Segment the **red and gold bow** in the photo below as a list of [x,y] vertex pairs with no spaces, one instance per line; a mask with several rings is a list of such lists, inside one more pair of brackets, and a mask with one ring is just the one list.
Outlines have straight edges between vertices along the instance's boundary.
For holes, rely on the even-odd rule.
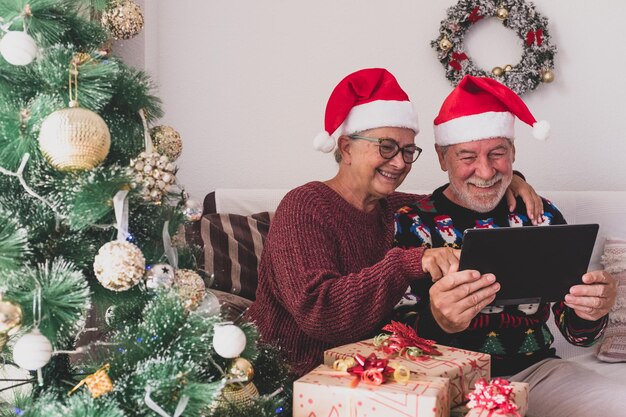
[[356,365],[348,369],[347,372],[352,375],[359,377],[360,380],[366,383],[376,385],[380,385],[385,381],[385,377],[394,374],[394,368],[388,366],[388,359],[377,358],[376,353],[371,353],[367,358],[357,353],[354,357]]
[[385,335],[382,343],[381,348],[385,353],[402,355],[412,360],[418,360],[426,355],[437,356],[442,354],[435,346],[435,341],[426,339],[419,337],[414,329],[393,320],[391,323],[383,327],[383,330],[391,332],[391,335]]

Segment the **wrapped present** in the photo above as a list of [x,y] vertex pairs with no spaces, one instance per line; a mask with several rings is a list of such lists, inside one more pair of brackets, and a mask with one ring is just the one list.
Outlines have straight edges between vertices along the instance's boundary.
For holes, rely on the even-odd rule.
[[469,417],[524,417],[528,409],[529,389],[529,383],[514,382],[510,382],[502,378],[497,378],[487,383],[485,379],[478,380],[472,393],[468,394],[469,401],[467,405],[469,412],[464,416]]
[[491,360],[490,355],[441,345],[432,344],[431,348],[437,350],[440,355],[418,355],[410,349],[403,355],[385,353],[383,349],[379,349],[380,344],[372,339],[341,346],[324,351],[324,364],[331,367],[336,360],[349,358],[357,354],[367,357],[372,353],[385,354],[390,361],[401,364],[417,375],[449,378],[450,400],[452,407],[465,403],[467,394],[471,391],[477,381],[482,378],[490,379],[490,368]]
[[[321,365],[312,371],[294,382],[293,399],[293,417],[351,417],[355,416],[382,417],[449,417],[449,381],[444,378],[407,374],[407,378],[401,383],[386,377],[384,382],[367,377],[362,366],[358,369],[356,374],[345,371],[338,371],[326,365]],[[388,372],[382,371],[382,376]]]

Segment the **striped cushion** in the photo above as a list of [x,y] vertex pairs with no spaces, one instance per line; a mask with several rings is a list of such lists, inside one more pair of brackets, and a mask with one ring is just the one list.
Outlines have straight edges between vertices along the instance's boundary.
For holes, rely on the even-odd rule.
[[257,283],[257,269],[263,247],[264,241],[268,231],[273,212],[263,212],[247,216],[234,214],[214,213],[204,215],[201,222],[201,234],[203,242],[205,270],[214,274],[213,288],[226,292],[237,294],[254,301]]

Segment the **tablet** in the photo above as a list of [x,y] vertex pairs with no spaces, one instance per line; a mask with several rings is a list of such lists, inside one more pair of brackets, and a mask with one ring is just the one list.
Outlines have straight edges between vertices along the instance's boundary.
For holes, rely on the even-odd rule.
[[474,269],[483,273],[493,273],[501,287],[492,305],[512,305],[559,301],[568,293],[571,286],[582,283],[582,275],[587,272],[598,230],[598,224],[581,224],[579,225],[562,225],[494,228],[488,229],[467,229],[464,234],[459,270]]

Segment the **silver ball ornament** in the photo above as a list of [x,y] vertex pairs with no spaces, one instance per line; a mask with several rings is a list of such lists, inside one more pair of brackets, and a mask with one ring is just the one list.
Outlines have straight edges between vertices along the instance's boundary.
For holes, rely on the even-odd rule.
[[199,221],[202,217],[203,212],[203,208],[202,204],[198,201],[193,199],[188,199],[185,203],[183,210],[183,213],[188,221]]
[[175,278],[175,273],[174,269],[170,265],[164,264],[155,264],[147,268],[145,276],[146,287],[151,290],[154,290],[160,288],[170,288],[174,284]]

